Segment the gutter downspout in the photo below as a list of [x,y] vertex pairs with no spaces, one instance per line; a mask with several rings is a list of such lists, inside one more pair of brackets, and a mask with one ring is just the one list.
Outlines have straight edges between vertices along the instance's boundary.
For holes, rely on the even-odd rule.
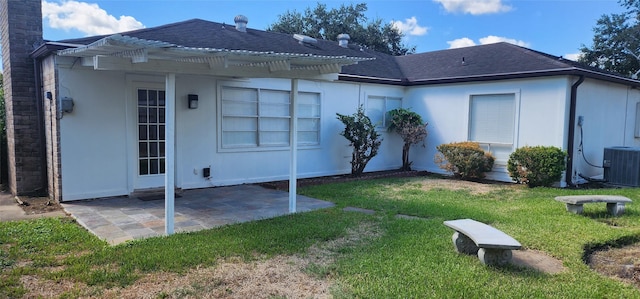
[[579,79],[571,86],[569,116],[568,138],[567,145],[567,165],[565,175],[565,180],[568,186],[574,186],[572,179],[573,175],[573,162],[574,150],[575,128],[576,114],[577,94],[577,90],[578,86],[582,84],[585,78],[584,75],[580,75]]
[[41,184],[39,191],[41,192],[36,191],[36,193],[41,193],[49,198],[48,189],[48,171],[46,155],[46,144],[43,100],[43,93],[41,63],[35,58],[33,60],[34,64],[35,88],[35,100],[38,125],[38,137],[40,141],[40,160]]

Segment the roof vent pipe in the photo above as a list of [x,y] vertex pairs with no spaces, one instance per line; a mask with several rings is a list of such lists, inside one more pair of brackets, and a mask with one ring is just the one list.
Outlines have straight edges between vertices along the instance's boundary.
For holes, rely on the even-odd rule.
[[242,32],[246,32],[247,27],[248,19],[246,16],[242,15],[239,15],[234,18],[234,21],[236,25],[236,30]]
[[346,48],[348,47],[348,43],[350,39],[350,36],[347,34],[339,34],[337,37],[338,43],[339,41],[339,46]]

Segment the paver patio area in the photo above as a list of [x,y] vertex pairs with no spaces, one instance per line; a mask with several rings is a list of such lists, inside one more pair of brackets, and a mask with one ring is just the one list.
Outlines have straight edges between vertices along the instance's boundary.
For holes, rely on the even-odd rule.
[[[235,186],[190,190],[185,190],[175,200],[175,232],[183,232],[196,231],[234,223],[244,222],[275,217],[288,214],[288,193],[281,191],[264,188],[257,185],[240,185]],[[72,215],[81,225],[100,238],[114,245],[130,240],[165,235],[164,206],[164,199],[144,201],[136,197],[118,197],[111,198],[72,202],[62,204],[66,212]],[[332,207],[333,203],[322,201],[297,194],[297,212],[304,212],[324,208]]]

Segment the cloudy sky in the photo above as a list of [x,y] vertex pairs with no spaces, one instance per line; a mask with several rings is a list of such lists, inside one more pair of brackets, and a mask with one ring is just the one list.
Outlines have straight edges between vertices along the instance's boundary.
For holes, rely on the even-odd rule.
[[234,16],[241,14],[249,17],[249,28],[264,29],[277,20],[277,16],[287,11],[303,12],[306,7],[315,7],[318,2],[326,3],[328,7],[338,7],[342,4],[366,2],[368,6],[367,15],[369,19],[379,18],[386,22],[391,22],[406,34],[405,44],[417,47],[417,52],[422,52],[505,41],[555,55],[573,58],[582,44],[590,45],[593,35],[592,29],[601,14],[617,13],[623,11],[616,0],[409,0],[329,1],[237,0],[233,1],[211,0],[43,0],[43,20],[45,39],[56,40],[111,33],[156,26],[196,18],[232,24]]

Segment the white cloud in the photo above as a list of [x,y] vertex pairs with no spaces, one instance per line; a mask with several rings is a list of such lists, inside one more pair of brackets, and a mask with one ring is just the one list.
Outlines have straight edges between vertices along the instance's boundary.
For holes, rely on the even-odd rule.
[[565,54],[563,57],[570,60],[576,61],[584,54],[582,53],[571,53],[569,54]]
[[392,26],[397,29],[402,33],[406,35],[421,36],[427,34],[429,27],[423,27],[418,25],[418,22],[415,16],[408,19],[405,19],[405,22],[399,21],[393,21]]
[[477,44],[472,40],[468,38],[464,37],[465,38],[461,38],[450,41],[447,41],[450,47],[449,46],[450,49],[466,47],[473,46]]
[[487,14],[505,12],[509,11],[512,7],[508,5],[503,4],[501,0],[432,0],[441,4],[447,12],[458,12],[475,15]]
[[484,37],[479,39],[478,43],[477,43],[471,39],[466,37],[453,40],[447,42],[451,48],[449,49],[458,48],[472,46],[479,44],[483,45],[501,42],[505,42],[524,47],[530,47],[530,44],[525,41],[502,37],[491,35]]
[[505,42],[524,47],[530,47],[530,44],[521,40],[511,39],[509,38],[490,35],[491,36],[484,37],[479,39],[481,45],[482,44],[489,44],[501,42]]
[[85,2],[71,1],[64,0],[58,3],[45,1],[42,2],[42,8],[43,18],[48,20],[48,24],[51,28],[67,30],[75,29],[88,35],[101,35],[138,29],[146,27],[141,23],[131,16],[121,16],[117,18],[95,4]]

